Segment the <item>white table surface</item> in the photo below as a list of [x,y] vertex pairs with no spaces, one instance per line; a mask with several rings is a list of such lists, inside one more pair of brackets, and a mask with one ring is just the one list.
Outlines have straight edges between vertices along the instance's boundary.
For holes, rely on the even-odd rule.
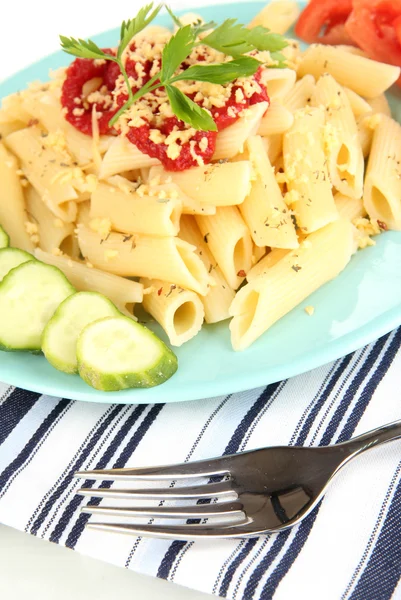
[[[97,600],[133,597],[143,599],[184,600],[199,600],[213,597],[159,580],[121,569],[81,555],[77,553],[0,525],[0,582],[1,598],[17,600],[28,597],[34,600],[65,600],[73,598],[77,600],[92,598]],[[57,49],[59,33],[76,37],[87,37],[120,24],[122,20],[131,17],[145,1],[124,0],[112,3],[73,0],[63,3],[52,0],[21,0],[7,2],[7,8],[3,12],[0,42],[0,80]],[[213,4],[213,0],[173,1],[169,5],[179,8]],[[229,4],[231,0],[219,0],[219,3]],[[107,5],[107,11],[101,11]]]

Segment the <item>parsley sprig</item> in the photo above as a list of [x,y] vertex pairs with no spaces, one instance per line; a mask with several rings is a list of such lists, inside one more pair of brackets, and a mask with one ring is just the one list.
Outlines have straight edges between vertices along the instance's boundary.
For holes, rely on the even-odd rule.
[[[104,52],[91,40],[84,40],[60,35],[61,47],[66,53],[82,58],[110,60],[118,64],[126,84],[128,99],[110,121],[110,126],[114,125],[123,113],[144,95],[160,87],[165,88],[172,110],[176,116],[196,129],[207,131],[216,131],[217,127],[209,112],[202,108],[182,92],[174,83],[185,80],[192,80],[224,85],[242,77],[254,75],[262,63],[248,55],[252,51],[268,51],[279,67],[285,66],[285,58],[280,51],[288,45],[283,37],[261,26],[249,30],[235,19],[228,19],[218,26],[213,22],[192,24],[184,26],[168,6],[166,8],[178,29],[163,49],[160,73],[156,73],[139,91],[133,92],[122,60],[123,54],[133,37],[150,24],[162,9],[162,4],[155,6],[153,2],[140,9],[136,17],[122,23],[120,31],[120,41],[115,55]],[[197,45],[205,45],[233,58],[230,61],[218,64],[199,64],[191,66],[182,72],[175,74],[180,66],[190,55]]]

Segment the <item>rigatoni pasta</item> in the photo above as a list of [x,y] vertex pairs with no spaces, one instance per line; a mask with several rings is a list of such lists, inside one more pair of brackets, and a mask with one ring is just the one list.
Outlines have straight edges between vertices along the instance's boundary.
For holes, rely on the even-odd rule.
[[355,219],[364,218],[366,215],[366,210],[364,206],[362,198],[352,198],[344,195],[339,192],[334,196],[334,200],[340,217],[341,218],[349,219],[352,223]]
[[262,136],[267,136],[279,134],[283,134],[285,132],[292,126],[294,119],[292,112],[278,102],[272,102],[269,109],[263,117],[259,125],[258,134]]
[[112,232],[102,238],[102,234],[79,224],[78,229],[78,239],[82,254],[93,265],[101,270],[118,275],[129,277],[140,277],[150,275],[152,279],[161,279],[165,281],[173,281],[178,285],[193,290],[202,295],[206,295],[211,280],[201,260],[196,256],[194,247],[175,237],[160,237],[135,234],[123,234]]
[[140,304],[143,300],[143,285],[137,282],[124,278],[96,269],[91,265],[76,261],[64,255],[57,255],[45,252],[38,248],[35,251],[36,258],[47,264],[55,266],[61,270],[77,290],[82,291],[95,291],[104,295],[110,299],[124,315],[132,317],[135,304]]
[[199,167],[193,167],[181,172],[169,172],[162,169],[153,169],[151,173],[151,177],[160,177],[160,181],[165,183],[170,182],[176,184],[183,193],[202,204],[217,206],[237,205],[241,204],[248,193],[250,188],[252,175],[250,162],[245,160],[233,163],[226,162],[220,163],[219,162]]
[[245,278],[246,274],[250,269],[252,264],[252,241],[250,233],[237,208],[233,206],[227,207],[219,207],[213,217],[197,216],[195,218],[204,240],[221,269],[229,285],[235,290],[239,287]]
[[259,136],[249,138],[247,144],[250,156],[254,168],[255,176],[249,195],[239,207],[242,215],[248,227],[255,245],[262,247],[293,248],[298,248],[298,241],[291,215],[287,205],[283,199],[280,189],[275,178],[274,172],[264,148],[262,141]]
[[34,188],[31,186],[25,189],[25,198],[29,219],[33,222],[38,238],[37,243],[40,249],[46,252],[51,252],[59,250],[71,256],[74,254],[74,224],[64,222],[60,219],[55,217],[40,197]]
[[362,148],[358,136],[357,124],[348,98],[343,89],[331,75],[327,74],[318,79],[313,97],[313,104],[318,107],[323,106],[325,113],[324,138],[326,154],[328,158],[328,169],[332,184],[338,191],[355,198],[361,198],[363,189],[364,163]]
[[311,233],[323,227],[337,218],[338,214],[333,198],[332,185],[329,177],[326,158],[323,145],[323,132],[325,120],[324,110],[320,108],[306,108],[295,112],[294,126],[284,135],[284,148],[283,153],[285,169],[284,178],[289,191],[287,198],[295,214],[297,224],[304,233]]
[[400,75],[400,68],[391,65],[387,65],[344,50],[338,47],[313,44],[303,54],[298,70],[298,76],[302,77],[311,73],[316,79],[325,73],[331,74],[339,84],[349,88],[358,94],[367,98],[374,98],[383,93],[396,82]]
[[231,307],[232,320],[230,324],[232,345],[235,350],[244,350],[250,345],[278,320],[325,283],[337,276],[347,265],[355,249],[353,228],[349,220],[339,220],[308,236],[308,243],[304,243],[298,250],[291,252],[267,270],[266,274],[259,275],[239,291]]
[[17,161],[14,155],[8,152],[1,140],[0,142],[0,222],[10,237],[11,244],[19,248],[30,252],[34,249],[34,245],[26,229],[26,225],[29,221],[24,200],[23,190],[20,177],[18,173],[18,166]]
[[364,205],[368,214],[372,220],[376,221],[385,229],[393,229],[401,231],[401,126],[389,117],[382,115],[380,122],[375,131],[366,175],[364,195]]
[[300,14],[300,9],[298,3],[292,0],[283,0],[279,1],[275,0],[264,7],[250,23],[250,27],[253,27],[261,25],[271,30],[276,33],[285,34],[295,23]]
[[182,288],[174,283],[158,280],[142,278],[141,282],[147,292],[144,296],[143,303],[144,309],[162,326],[168,337],[172,346],[180,346],[191,339],[198,334],[201,329],[204,319],[204,308],[200,298],[195,292]]
[[181,201],[168,195],[165,191],[153,196],[148,194],[138,194],[134,185],[127,184],[124,190],[100,182],[91,197],[90,218],[105,218],[109,220],[113,230],[128,233],[140,233],[158,236],[174,236],[178,234],[182,207]]
[[289,110],[293,112],[311,104],[312,98],[315,88],[315,78],[311,75],[307,74],[299,80],[294,85],[285,96],[283,100],[284,106]]
[[119,136],[112,142],[103,159],[99,176],[102,179],[106,179],[111,176],[135,169],[139,169],[145,167],[150,167],[159,164],[159,161],[144,154],[137,149],[134,145],[129,143],[125,138]]
[[251,136],[256,134],[259,128],[261,120],[268,107],[267,103],[262,102],[253,106],[246,110],[244,115],[235,123],[220,133],[217,138],[216,147],[213,160],[224,160],[232,158],[243,151],[246,140]]
[[208,242],[208,238],[203,238],[197,225],[194,218],[188,215],[183,215],[180,222],[180,228],[179,237],[188,243],[196,247],[196,253],[202,261],[211,277],[212,281],[206,295],[200,297],[204,307],[205,317],[205,321],[210,324],[226,320],[230,317],[229,310],[230,306],[235,296],[235,292],[230,286],[225,278],[221,269],[217,262],[210,252]]

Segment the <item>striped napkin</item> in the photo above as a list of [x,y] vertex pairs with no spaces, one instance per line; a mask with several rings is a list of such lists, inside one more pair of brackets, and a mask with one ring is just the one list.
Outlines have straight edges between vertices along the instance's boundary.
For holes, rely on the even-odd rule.
[[0,384],[0,522],[112,563],[230,599],[325,600],[385,600],[401,596],[401,442],[394,442],[364,455],[344,468],[321,503],[301,525],[282,533],[245,540],[173,542],[107,534],[84,529],[90,517],[79,510],[89,500],[75,494],[82,482],[73,479],[73,473],[79,469],[149,465],[201,459],[269,445],[324,445],[342,441],[380,425],[401,418],[401,333],[399,329],[355,353],[309,373],[256,390],[196,402],[132,406],[84,403],[45,396]]

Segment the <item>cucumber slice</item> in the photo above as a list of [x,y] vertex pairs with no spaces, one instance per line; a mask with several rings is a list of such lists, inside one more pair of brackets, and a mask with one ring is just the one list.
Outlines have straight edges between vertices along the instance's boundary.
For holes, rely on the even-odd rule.
[[79,373],[83,380],[96,389],[104,391],[117,391],[130,388],[144,388],[156,386],[164,382],[172,376],[177,369],[177,359],[173,352],[151,331],[127,317],[109,317],[92,323],[83,330],[78,340],[77,353]]
[[7,248],[9,245],[9,237],[8,235],[2,227],[0,225],[0,249],[5,248]]
[[6,275],[13,269],[19,266],[24,263],[36,260],[32,255],[25,251],[19,249],[13,248],[4,248],[0,250],[0,283]]
[[78,373],[78,365],[76,355],[77,340],[81,332],[87,325],[104,317],[115,317],[121,314],[112,302],[97,292],[78,292],[62,302],[46,326],[42,338],[42,350],[47,359],[56,369],[71,374]]
[[12,351],[24,350],[36,352],[41,350],[41,338],[44,328],[56,309],[63,300],[76,291],[60,270],[55,267],[47,265],[36,260],[32,260],[12,269],[0,284],[0,349]]

